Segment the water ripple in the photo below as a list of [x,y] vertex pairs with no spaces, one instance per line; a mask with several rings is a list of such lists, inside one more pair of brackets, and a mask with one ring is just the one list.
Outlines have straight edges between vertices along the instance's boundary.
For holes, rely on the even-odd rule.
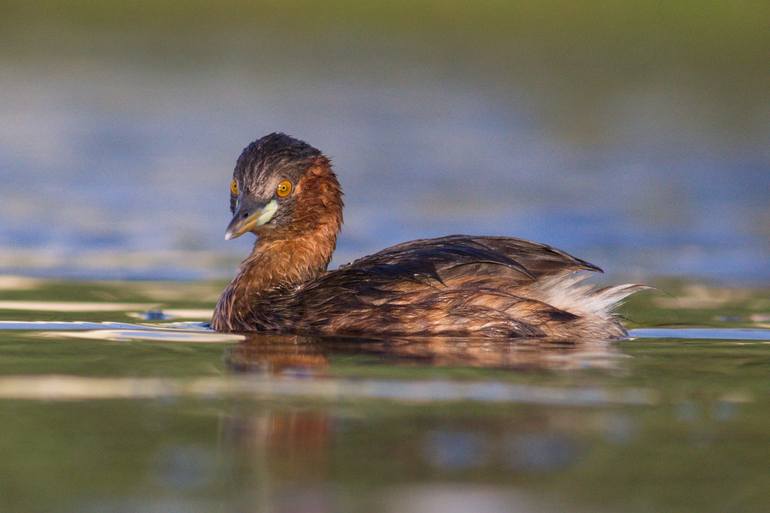
[[152,378],[104,378],[52,375],[36,376],[9,376],[0,378],[0,398],[49,401],[168,398],[173,397],[204,398],[246,397],[254,399],[286,398],[291,397],[333,401],[346,400],[373,399],[412,403],[424,403],[464,401],[492,403],[541,404],[573,407],[577,406],[594,407],[617,405],[653,405],[658,403],[658,394],[652,390],[641,388],[614,389],[598,387],[566,388],[495,382],[456,382],[445,380],[421,381],[361,379],[306,379],[286,377],[233,376],[186,379]]

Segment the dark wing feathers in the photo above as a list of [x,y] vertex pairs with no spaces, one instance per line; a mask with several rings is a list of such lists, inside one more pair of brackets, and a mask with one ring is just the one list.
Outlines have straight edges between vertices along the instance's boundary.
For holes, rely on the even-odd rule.
[[[542,327],[557,321],[564,323],[575,316],[533,299],[520,296],[533,283],[544,277],[579,270],[600,270],[595,266],[548,246],[518,239],[499,237],[473,237],[457,235],[446,237],[413,241],[388,248],[330,272],[302,285],[286,298],[290,301],[281,309],[292,312],[294,325],[310,331],[318,330],[339,333],[366,331],[383,333],[483,333],[510,336],[533,336],[545,333]],[[279,298],[266,299],[263,308],[275,308]]]
[[[247,329],[272,330],[289,329],[298,332],[334,334],[361,334],[531,337],[542,336],[565,338],[576,336],[615,338],[623,335],[623,328],[608,314],[584,314],[582,309],[575,313],[550,304],[542,295],[539,282],[543,279],[581,270],[601,271],[598,267],[548,246],[519,239],[500,237],[475,237],[455,235],[442,238],[419,240],[391,247],[303,283],[276,289],[256,296],[246,317]],[[618,294],[617,286],[599,294]]]
[[403,278],[408,275],[416,279],[428,278],[441,282],[444,274],[468,265],[483,265],[501,266],[518,274],[519,280],[526,281],[536,280],[545,276],[571,271],[584,270],[603,272],[599,267],[549,246],[520,239],[504,237],[452,235],[439,238],[415,240],[387,248],[379,252],[355,261],[341,268],[348,272],[355,270],[361,270],[366,272],[379,271],[391,276]]

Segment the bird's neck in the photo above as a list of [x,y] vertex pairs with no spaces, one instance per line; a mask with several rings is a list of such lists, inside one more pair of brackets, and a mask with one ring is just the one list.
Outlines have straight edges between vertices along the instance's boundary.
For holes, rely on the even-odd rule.
[[252,294],[280,287],[295,286],[316,278],[325,271],[335,249],[338,227],[325,227],[312,233],[285,240],[261,240],[256,243],[249,257],[241,264],[238,274],[233,281],[236,286],[247,290]]
[[248,331],[254,328],[250,324],[254,314],[253,309],[258,300],[270,294],[282,294],[281,290],[290,289],[312,280],[325,272],[334,249],[336,240],[336,233],[330,230],[326,233],[318,232],[291,240],[257,242],[250,256],[242,262],[238,272],[222,294],[216,307],[212,321],[212,327],[219,331]]

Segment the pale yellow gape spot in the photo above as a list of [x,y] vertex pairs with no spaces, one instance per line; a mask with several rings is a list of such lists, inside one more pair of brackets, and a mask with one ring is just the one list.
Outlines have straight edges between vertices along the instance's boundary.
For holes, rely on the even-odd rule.
[[292,183],[288,180],[282,180],[278,185],[276,189],[276,195],[282,198],[287,197],[291,193],[292,189]]

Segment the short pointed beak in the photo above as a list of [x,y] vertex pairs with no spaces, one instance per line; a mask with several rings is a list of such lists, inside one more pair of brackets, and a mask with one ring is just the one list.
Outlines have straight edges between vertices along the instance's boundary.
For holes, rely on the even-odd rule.
[[225,235],[225,240],[229,240],[234,239],[270,221],[277,210],[277,202],[273,200],[265,204],[245,201],[242,203],[227,227]]
[[229,240],[234,239],[245,233],[244,224],[238,214],[237,212],[227,227],[224,237],[226,241]]

